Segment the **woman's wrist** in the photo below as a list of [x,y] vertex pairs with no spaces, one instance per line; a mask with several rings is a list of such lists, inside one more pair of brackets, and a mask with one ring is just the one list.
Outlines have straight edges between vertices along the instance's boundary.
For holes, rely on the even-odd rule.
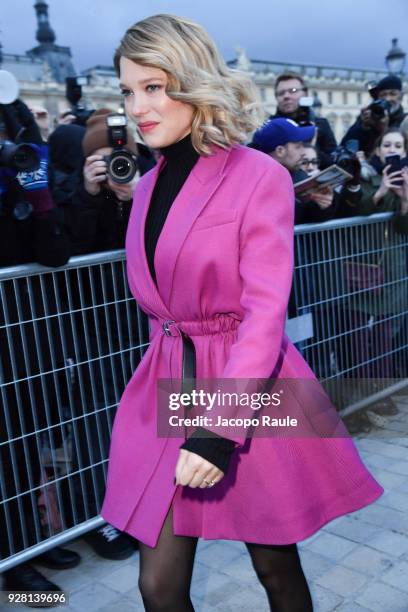
[[86,180],[84,180],[84,187],[88,194],[91,195],[98,195],[98,194],[100,191],[100,186],[97,184],[92,183]]
[[402,215],[406,215],[408,212],[408,198],[403,198],[401,199],[400,214]]
[[386,194],[387,190],[380,186],[376,193],[373,196],[373,201],[376,206]]

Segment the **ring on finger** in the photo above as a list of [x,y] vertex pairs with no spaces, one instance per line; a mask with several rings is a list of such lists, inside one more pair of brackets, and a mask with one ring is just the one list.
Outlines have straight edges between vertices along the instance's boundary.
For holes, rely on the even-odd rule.
[[215,485],[217,483],[214,480],[208,481],[205,479],[202,481],[208,486],[206,487],[211,487]]

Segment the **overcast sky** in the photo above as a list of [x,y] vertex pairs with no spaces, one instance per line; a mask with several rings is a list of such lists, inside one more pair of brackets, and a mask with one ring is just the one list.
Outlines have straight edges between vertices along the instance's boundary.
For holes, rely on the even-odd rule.
[[[50,21],[57,37],[57,44],[71,47],[74,63],[78,71],[97,64],[111,64],[113,51],[122,35],[131,24],[149,15],[166,12],[185,16],[196,20],[206,27],[215,40],[226,60],[236,57],[234,47],[239,45],[245,48],[249,57],[256,59],[381,69],[385,67],[384,58],[390,47],[392,38],[397,37],[402,48],[408,53],[408,0],[293,0],[200,0],[171,0],[48,0]],[[2,0],[0,19],[1,41],[5,53],[23,53],[35,45],[36,20],[33,0]]]

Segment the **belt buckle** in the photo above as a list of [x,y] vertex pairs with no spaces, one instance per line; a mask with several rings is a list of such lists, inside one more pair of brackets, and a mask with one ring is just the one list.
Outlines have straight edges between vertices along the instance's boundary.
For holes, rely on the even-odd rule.
[[166,336],[170,336],[172,335],[169,326],[170,325],[175,323],[175,321],[171,320],[167,320],[169,321],[165,321],[162,325],[163,330]]

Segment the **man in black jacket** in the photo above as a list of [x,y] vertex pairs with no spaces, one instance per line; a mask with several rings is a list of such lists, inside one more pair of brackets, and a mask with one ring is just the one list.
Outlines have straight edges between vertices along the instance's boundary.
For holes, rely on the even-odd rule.
[[[359,150],[363,151],[367,157],[372,154],[378,140],[388,127],[399,127],[402,122],[407,115],[404,111],[401,102],[403,97],[401,80],[398,76],[390,74],[379,81],[376,86],[370,89],[370,94],[374,101],[374,103],[382,101],[388,103],[388,109],[387,107],[382,110],[379,108],[378,112],[373,111],[372,103],[367,107],[362,109],[361,113],[354,124],[349,129],[343,138],[341,144],[345,144],[349,140],[357,140],[359,143]],[[382,106],[377,103],[377,107]]]
[[[301,98],[308,95],[308,90],[304,80],[299,74],[287,72],[278,76],[275,82],[275,95],[277,102],[277,110],[276,114],[270,117],[271,119],[279,117],[288,118],[292,119],[301,125],[303,122],[304,109],[300,107]],[[328,121],[324,118],[314,116],[312,109],[308,107],[308,121],[317,127],[316,144],[322,169],[328,166],[332,163],[331,158],[331,154],[335,149],[337,145],[336,140]]]

